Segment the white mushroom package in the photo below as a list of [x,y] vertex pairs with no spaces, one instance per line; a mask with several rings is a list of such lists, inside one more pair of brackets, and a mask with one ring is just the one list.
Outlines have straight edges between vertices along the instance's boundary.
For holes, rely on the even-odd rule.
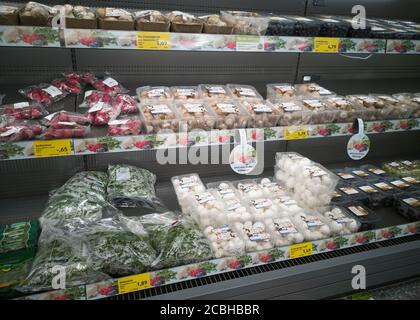
[[303,234],[297,226],[292,220],[291,218],[287,217],[281,218],[269,219],[265,221],[267,230],[270,234],[273,245],[278,246],[284,246],[303,242],[304,238]]
[[338,177],[325,168],[321,165],[299,154],[290,152],[284,153],[276,153],[276,159],[275,176],[276,180],[286,187],[295,200],[305,209],[312,209],[321,207],[329,204],[338,181]]
[[294,222],[298,227],[298,228],[302,230],[305,241],[311,241],[323,239],[327,238],[331,236],[331,231],[329,227],[326,223],[324,219],[319,214],[315,213],[301,213],[296,215],[292,218]]
[[209,239],[211,248],[216,258],[219,258],[225,256],[231,256],[238,255],[244,253],[245,246],[244,242],[232,228],[228,224],[217,226],[209,226],[204,229],[204,235]]
[[273,197],[271,200],[275,203],[278,209],[277,214],[278,217],[290,217],[297,214],[302,213],[304,213],[304,209],[299,206],[296,200],[287,195],[282,196],[278,197]]
[[252,221],[247,221],[243,223],[238,222],[234,224],[235,230],[240,236],[244,240],[245,246],[245,250],[249,252],[264,250],[272,248],[271,235],[267,232],[265,224],[263,222],[259,221],[253,223]]
[[191,195],[188,199],[188,203],[189,207],[187,210],[195,222],[202,228],[209,226],[220,225],[227,223],[227,216],[225,210],[225,206],[223,201],[217,194],[214,190],[208,190],[198,193]]
[[238,191],[240,196],[244,199],[255,199],[260,198],[264,196],[264,192],[260,187],[256,181],[252,179],[244,179],[246,180],[241,180],[233,182],[234,187],[235,186]]
[[332,235],[342,235],[349,234],[357,232],[360,228],[360,223],[351,217],[343,210],[338,207],[332,207],[330,208],[323,208],[320,212],[323,216],[327,224],[329,225]]
[[271,178],[262,178],[259,182],[259,187],[263,190],[264,196],[268,197],[272,197],[274,196],[279,197],[288,195],[286,189],[273,179]]
[[198,174],[194,173],[184,175],[172,177],[171,179],[178,201],[182,209],[187,206],[187,200],[191,193],[197,193],[205,191],[205,187]]
[[270,219],[275,218],[279,216],[279,210],[275,203],[269,198],[262,197],[262,198],[253,199],[249,200],[248,204],[250,208],[250,213],[251,211],[253,221],[263,221],[266,219]]

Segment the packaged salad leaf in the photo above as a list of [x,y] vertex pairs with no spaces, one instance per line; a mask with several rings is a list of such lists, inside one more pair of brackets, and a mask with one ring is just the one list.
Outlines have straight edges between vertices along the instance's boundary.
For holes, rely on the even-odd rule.
[[146,169],[124,164],[118,164],[108,166],[108,172],[109,180],[107,189],[108,195],[108,200],[117,207],[142,207],[154,209],[166,209],[161,200],[156,197],[154,185],[156,181],[156,176]]
[[36,247],[39,225],[37,219],[32,219],[34,220],[20,222],[4,225],[0,225],[0,254],[17,250]]

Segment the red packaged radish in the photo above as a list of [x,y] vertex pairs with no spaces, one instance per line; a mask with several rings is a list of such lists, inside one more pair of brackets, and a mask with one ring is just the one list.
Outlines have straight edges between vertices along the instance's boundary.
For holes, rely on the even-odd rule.
[[62,74],[67,79],[75,80],[81,84],[83,83],[88,84],[89,84],[93,83],[96,79],[93,73],[89,72],[85,72],[83,73],[75,71],[70,71]]
[[88,117],[82,114],[65,111],[61,111],[54,113],[44,117],[43,121],[45,125],[50,126],[54,126],[56,123],[60,122],[75,123],[78,125],[89,125],[90,121]]
[[76,138],[81,138],[86,136],[90,131],[90,127],[86,126],[76,125],[78,124],[64,123],[58,123],[55,128],[53,127],[48,128],[43,134],[43,138],[48,139],[55,139]]
[[41,84],[27,87],[19,90],[20,93],[25,97],[31,100],[44,105],[49,105],[52,103],[60,100],[67,96],[68,93],[61,90],[53,85],[43,83]]
[[42,134],[43,130],[42,126],[38,122],[26,120],[24,121],[16,121],[7,123],[0,127],[0,142],[15,142],[20,141],[31,140]]
[[99,125],[97,126],[109,124],[108,123],[109,121],[114,120],[118,117],[120,113],[120,109],[116,106],[112,106],[111,104],[102,102],[98,102],[93,105],[90,108],[87,113],[87,116],[93,125]]
[[38,119],[49,113],[39,104],[32,102],[20,102],[18,103],[5,105],[0,109],[4,115],[13,117],[17,120],[25,120]]
[[137,116],[123,116],[115,120],[110,121],[108,124],[108,135],[113,136],[114,136],[137,135],[141,133],[141,122],[139,117]]
[[96,79],[92,84],[93,87],[97,90],[113,95],[119,94],[126,93],[129,91],[123,87],[119,82],[112,78],[108,76],[107,76],[102,80],[100,80]]
[[131,114],[138,113],[139,109],[137,103],[135,99],[129,95],[125,94],[118,94],[115,98],[113,102],[113,106],[118,105],[116,106],[120,108],[122,114]]
[[78,107],[85,108],[89,108],[100,102],[111,104],[113,99],[113,98],[110,94],[99,91],[93,90],[89,90],[91,91],[86,91],[85,94],[84,100],[80,106]]
[[62,78],[60,79],[56,79],[52,81],[52,85],[60,89],[61,91],[69,93],[79,95],[82,91],[82,87],[79,81],[75,79],[70,79]]

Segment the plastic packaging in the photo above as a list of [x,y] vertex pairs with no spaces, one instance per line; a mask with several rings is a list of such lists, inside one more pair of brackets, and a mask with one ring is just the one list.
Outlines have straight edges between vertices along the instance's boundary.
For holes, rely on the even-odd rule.
[[100,29],[115,30],[135,30],[135,25],[134,18],[132,12],[124,9],[118,8],[111,8],[108,7],[104,8],[96,8],[96,14],[98,17],[98,25]]
[[216,129],[223,130],[227,130],[247,127],[250,119],[250,115],[245,111],[237,101],[232,100],[220,101],[215,100],[207,102],[211,108],[217,115]]
[[314,212],[308,213],[300,213],[292,217],[292,220],[297,227],[301,230],[304,237],[305,241],[312,241],[327,238],[331,236],[331,231],[328,225],[325,221],[322,216]]
[[366,230],[375,229],[380,219],[376,213],[365,206],[360,202],[354,201],[356,202],[349,202],[340,204],[340,207],[344,209],[354,218],[361,224],[360,230]]
[[17,103],[4,105],[0,108],[0,114],[2,113],[8,116],[10,116],[18,120],[29,120],[38,119],[48,114],[48,113],[40,104],[36,103],[22,102]]
[[156,196],[154,185],[156,181],[156,176],[148,170],[141,168],[125,164],[119,164],[117,165],[110,165],[108,168],[108,175],[109,179],[107,187],[108,200],[117,207],[142,207],[154,209],[161,209],[165,207]]
[[298,95],[302,96],[311,97],[309,96],[316,97],[335,95],[335,93],[323,87],[322,87],[316,83],[305,83],[301,84],[296,84],[295,87],[296,91]]
[[403,119],[411,117],[415,109],[414,107],[399,100],[395,98],[390,95],[382,94],[372,94],[374,97],[382,101],[390,110],[390,111],[387,117],[389,119]]
[[377,98],[373,96],[363,95],[349,95],[345,97],[351,101],[351,102],[359,105],[363,110],[363,114],[364,120],[369,121],[373,121],[387,119],[388,116],[392,108],[387,107],[384,102]]
[[183,12],[179,11],[174,11],[166,15],[171,22],[171,32],[194,33],[201,33],[203,29],[204,22],[203,21],[188,13]]
[[286,101],[296,96],[296,91],[293,85],[288,83],[275,83],[271,84],[266,84],[267,90],[267,99],[272,102],[275,102]]
[[129,95],[125,94],[118,94],[113,101],[112,104],[114,108],[118,108],[121,110],[121,114],[135,114],[139,112],[138,104],[137,103],[135,99]]
[[101,102],[103,103],[110,104],[113,102],[113,98],[110,94],[99,91],[94,90],[90,90],[85,92],[84,98],[83,102],[78,106],[81,108],[89,108],[94,106]]
[[198,86],[199,90],[199,97],[203,99],[226,100],[229,98],[229,97],[226,85],[214,84],[201,84]]
[[396,161],[386,162],[382,164],[382,168],[389,174],[393,175],[406,176],[412,176],[418,178],[416,179],[420,179],[420,160],[416,160],[412,161],[405,160],[403,161]]
[[8,118],[8,120],[4,123],[0,124],[0,142],[14,142],[34,139],[42,134],[44,129],[37,121],[33,120],[26,120],[16,121]]
[[299,206],[296,200],[287,195],[283,196],[275,197],[270,198],[273,203],[277,206],[278,210],[276,215],[279,217],[290,217],[297,214],[302,213],[305,211],[304,209]]
[[234,198],[224,199],[225,209],[226,214],[228,223],[231,224],[238,222],[244,223],[244,222],[253,220],[252,219],[252,215],[251,215],[249,207],[244,204],[244,201],[242,201],[238,198]]
[[0,25],[17,25],[19,24],[19,20],[18,15],[19,7],[18,7],[14,5],[6,4],[8,5],[0,5]]
[[41,121],[46,125],[55,127],[59,122],[76,123],[74,124],[85,125],[89,125],[90,121],[88,117],[82,114],[65,111],[59,111],[48,115],[48,116],[43,117],[45,118]]
[[349,234],[357,232],[361,227],[359,222],[351,216],[344,210],[339,207],[334,206],[327,208],[323,208],[320,212],[323,216],[326,222],[329,226],[331,231],[332,236]]
[[19,91],[24,97],[33,101],[47,106],[54,102],[61,100],[66,97],[68,93],[62,91],[58,88],[50,84],[42,83],[42,84],[30,86],[19,90]]
[[372,178],[373,179],[378,178],[382,178],[387,176],[386,172],[378,167],[368,164],[369,165],[364,165],[360,167],[364,172],[368,171]]
[[93,125],[101,126],[106,125],[111,121],[116,119],[120,115],[120,110],[117,105],[111,105],[110,103],[99,102],[92,104],[87,112],[87,116]]
[[138,115],[125,115],[119,117],[115,120],[108,121],[108,135],[113,136],[137,135],[141,133],[141,121]]
[[238,193],[238,192],[230,181],[220,181],[222,182],[218,182],[208,183],[207,186],[208,189],[214,189],[223,200],[235,199],[241,196]]
[[353,122],[355,118],[361,117],[363,118],[362,108],[356,104],[341,96],[329,96],[323,98],[323,102],[330,108],[337,111],[334,118],[334,122],[342,123],[343,122]]
[[386,194],[391,198],[394,194],[401,193],[402,191],[393,186],[389,183],[381,179],[380,180],[374,181],[373,180],[372,185]]
[[278,125],[282,126],[301,125],[309,123],[311,117],[311,113],[301,102],[297,100],[293,100],[293,101],[274,103],[274,107],[279,111],[280,115],[279,122],[278,120]]
[[369,171],[367,167],[363,167],[365,168],[359,167],[361,168],[346,168],[346,171],[356,176],[361,180],[368,181],[372,181],[377,179],[378,177],[378,175],[370,171]]
[[31,2],[26,3],[24,7],[19,11],[19,20],[21,25],[26,26],[51,26],[52,20],[57,14],[58,16],[61,6],[56,6],[52,7],[40,3],[29,1]]
[[118,94],[127,93],[128,91],[127,89],[122,86],[119,82],[107,75],[106,75],[101,79],[95,79],[95,80],[92,84],[96,91],[97,90],[114,96],[114,95]]
[[245,199],[247,200],[260,198],[264,196],[264,191],[261,189],[256,180],[252,179],[245,179],[243,180],[239,180],[232,183],[238,192],[241,198]]
[[259,187],[263,190],[265,198],[266,197],[279,197],[286,196],[287,192],[285,188],[280,185],[273,178],[269,178],[265,177],[258,181]]
[[251,252],[265,250],[272,248],[271,236],[268,232],[266,225],[261,221],[254,222],[250,221],[243,222],[245,223],[237,222],[234,225],[235,230],[237,233],[243,240],[245,244],[245,249],[247,252]]
[[146,128],[146,133],[158,133],[162,130],[170,130],[173,132],[178,132],[180,121],[179,116],[177,112],[172,103],[166,102],[157,101],[155,102],[141,103],[140,106],[141,118]]
[[231,34],[233,30],[233,26],[229,26],[225,21],[221,20],[220,16],[215,14],[211,14],[213,15],[200,16],[199,19],[203,20],[204,24],[203,33],[214,34]]
[[375,209],[382,207],[387,207],[392,206],[392,198],[388,196],[383,192],[371,184],[364,182],[360,182],[353,185],[356,188],[362,193],[365,198],[363,202],[370,208]]
[[280,211],[274,201],[267,197],[268,198],[262,197],[253,199],[249,199],[246,204],[249,206],[253,221],[263,221],[266,219],[271,219],[276,218],[280,216]]
[[295,30],[294,35],[297,36],[308,37],[315,36],[320,34],[321,26],[321,22],[316,19],[306,17],[290,16],[290,18],[296,21],[295,26]]
[[294,36],[295,34],[295,27],[296,21],[291,18],[287,16],[277,16],[275,17],[271,17],[269,23],[266,33],[267,36]]
[[333,109],[331,108],[321,100],[319,99],[304,99],[303,98],[302,103],[311,113],[310,122],[311,124],[315,124],[332,123],[335,119],[337,112]]
[[66,28],[92,29],[97,29],[96,15],[93,9],[83,6],[78,5],[74,6],[68,4],[64,5],[66,21]]
[[285,217],[281,218],[269,219],[265,221],[266,227],[268,231],[271,236],[271,241],[274,246],[285,246],[300,243],[304,241],[304,237],[301,231],[298,227],[292,220],[290,217]]
[[189,174],[177,176],[172,177],[171,180],[179,203],[181,208],[185,208],[188,204],[187,200],[189,196],[193,193],[199,193],[205,191],[205,187],[198,174],[194,173]]
[[45,139],[54,139],[75,138],[82,138],[87,136],[90,132],[90,127],[77,124],[73,122],[55,122],[54,124],[43,132],[42,137]]
[[420,180],[410,176],[402,175],[401,177],[401,181],[402,179],[403,181],[415,186],[418,188],[420,185]]
[[63,78],[59,78],[61,79],[57,79],[53,80],[51,84],[59,89],[63,92],[66,92],[70,94],[74,94],[79,95],[82,91],[82,87],[79,81],[78,81],[74,79]]
[[344,199],[342,201],[348,202],[349,201],[353,201],[360,200],[362,201],[366,199],[366,194],[364,194],[359,190],[351,185],[343,182],[339,182],[337,186],[337,189],[344,195]]
[[350,28],[352,28],[350,24],[340,20],[336,19],[333,17],[309,17],[312,19],[317,19],[320,23],[320,28],[319,32],[316,36],[325,37],[346,37]]
[[418,221],[420,218],[420,195],[413,193],[402,193],[395,196],[394,206],[398,213],[407,219],[411,221]]
[[190,131],[194,129],[199,129],[209,131],[215,128],[217,117],[213,110],[208,106],[206,102],[199,100],[195,100],[193,101],[179,102],[175,104],[175,106],[181,119],[181,131]]
[[198,99],[199,97],[198,87],[196,86],[175,86],[170,88],[174,97],[174,100],[189,101]]
[[221,198],[217,194],[214,190],[208,190],[198,193],[194,193],[188,197],[188,207],[187,211],[191,216],[196,223],[202,228],[209,226],[222,225],[227,223],[227,216],[225,210],[225,205]]
[[29,249],[37,247],[37,241],[39,229],[39,224],[37,219],[32,219],[34,220],[13,223],[4,225],[0,225],[0,254],[4,254],[8,252],[15,251],[23,249]]
[[258,99],[262,100],[263,98],[254,87],[249,85],[235,84],[227,84],[228,93],[229,93],[232,98],[237,99]]
[[275,127],[280,117],[279,113],[275,107],[268,101],[261,100],[255,99],[257,100],[243,100],[241,103],[245,110],[247,110],[251,117],[249,124],[249,127],[256,128]]
[[359,180],[357,176],[348,171],[344,169],[333,169],[332,172],[334,172],[341,180],[346,182],[347,183],[351,183]]
[[337,190],[334,190],[331,201],[332,204],[336,204],[345,201],[345,196],[339,189],[335,189]]
[[252,35],[265,35],[270,19],[270,17],[268,16],[261,15],[255,12],[235,11],[222,11],[220,12],[222,20],[226,22],[229,26],[233,26],[233,34]]
[[227,225],[221,225],[217,226],[210,226],[206,227],[203,231],[205,236],[209,239],[211,248],[213,252],[215,257],[218,258],[225,256],[233,256],[242,254],[245,250],[245,243],[232,228],[231,226]]
[[399,190],[403,191],[407,191],[409,192],[418,190],[418,187],[414,185],[409,183],[398,177],[392,176],[390,176],[384,179],[384,180]]
[[163,14],[159,11],[153,10],[143,10],[134,12],[134,16],[136,21],[136,30],[145,31],[150,31],[169,32],[170,28],[170,22],[168,18]]
[[155,87],[148,86],[144,86],[136,89],[137,96],[140,101],[141,102],[145,102],[149,100],[171,100],[174,98],[172,93],[169,87],[161,86],[153,86]]

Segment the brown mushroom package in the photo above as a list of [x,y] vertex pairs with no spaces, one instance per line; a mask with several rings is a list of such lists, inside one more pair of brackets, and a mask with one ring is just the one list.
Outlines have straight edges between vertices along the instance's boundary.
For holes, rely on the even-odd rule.
[[174,97],[173,96],[172,92],[169,87],[163,86],[144,86],[136,89],[136,91],[139,101],[144,102],[149,100],[158,101],[172,101]]
[[310,120],[311,116],[311,112],[298,100],[289,100],[291,101],[277,102],[272,105],[278,110],[279,114],[279,118],[278,125],[280,126],[284,126],[299,125],[308,124]]
[[174,11],[166,15],[172,24],[170,30],[171,32],[194,33],[201,33],[203,29],[204,22],[200,19],[191,14],[179,11]]
[[350,95],[346,96],[348,100],[354,103],[359,105],[363,110],[363,116],[364,120],[369,121],[383,120],[386,119],[391,111],[391,108],[385,104],[382,100],[370,95],[362,95]]
[[98,24],[100,29],[113,30],[135,30],[135,25],[134,18],[131,12],[127,10],[119,8],[99,8],[95,11],[98,17]]
[[294,86],[292,84],[288,83],[273,83],[271,84],[267,84],[267,99],[273,102],[285,101],[295,97],[296,95],[296,90]]
[[272,127],[276,126],[280,116],[280,114],[276,107],[268,101],[257,99],[252,100],[245,100],[241,101],[241,104],[244,108],[251,116],[249,123],[249,127],[253,128],[257,128]]
[[195,129],[199,129],[209,131],[215,128],[217,116],[214,112],[205,101],[201,100],[197,100],[193,101],[179,101],[174,104],[177,110],[181,120],[180,129],[182,131],[190,131]]
[[199,98],[199,91],[197,86],[174,86],[170,88],[174,98],[174,100],[187,101],[195,100]]
[[159,101],[149,101],[147,102],[140,103],[141,119],[144,124],[147,133],[152,133],[156,134],[160,132],[167,131],[178,132],[179,128],[180,119],[178,113],[171,102]]
[[238,99],[263,99],[263,98],[253,86],[240,84],[227,84],[228,93],[230,94],[231,98]]
[[204,21],[204,26],[203,31],[204,33],[213,34],[231,34],[233,30],[233,26],[230,25],[226,22],[222,20],[220,16],[216,14],[212,14],[212,15],[201,16],[198,18]]
[[18,13],[19,9],[17,6],[13,5],[0,5],[0,25],[18,25],[19,23]]
[[52,20],[55,16],[59,14],[61,6],[56,6],[52,7],[39,3],[30,1],[22,9],[19,14],[20,24],[26,26],[51,26]]
[[228,92],[227,88],[225,85],[217,84],[201,84],[197,87],[199,87],[199,96],[201,99],[218,100],[225,100],[230,98]]
[[227,130],[247,127],[250,119],[249,113],[241,106],[239,101],[235,101],[234,99],[230,99],[232,100],[220,101],[215,100],[207,101],[210,107],[217,115],[216,129],[223,130]]
[[136,21],[136,30],[145,31],[169,32],[170,28],[170,23],[169,18],[159,11],[155,10],[143,10],[134,12],[134,16]]
[[97,22],[96,15],[93,9],[88,7],[82,6],[66,4],[64,7],[65,11],[65,17],[66,27],[69,28],[94,29],[98,28],[97,27]]

